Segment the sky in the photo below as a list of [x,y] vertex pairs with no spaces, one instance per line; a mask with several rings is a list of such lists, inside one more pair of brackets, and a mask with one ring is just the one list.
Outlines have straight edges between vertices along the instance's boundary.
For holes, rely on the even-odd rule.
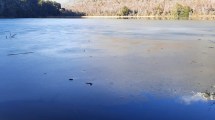
[[72,0],[53,0],[60,3],[64,3],[68,1],[74,1]]

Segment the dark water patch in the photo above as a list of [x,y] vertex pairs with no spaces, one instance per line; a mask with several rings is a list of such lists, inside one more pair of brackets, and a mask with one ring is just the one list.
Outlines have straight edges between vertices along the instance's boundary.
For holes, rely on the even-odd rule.
[[92,86],[94,84],[90,82],[85,83],[90,86]]
[[96,101],[88,101],[87,99],[83,100],[77,105],[75,100],[74,102],[71,98],[70,102],[62,100],[61,101],[33,100],[2,102],[0,104],[0,115],[1,119],[12,120],[45,120],[78,120],[129,120],[133,119],[138,120],[156,120],[161,119],[170,120],[174,119],[175,120],[188,120],[192,119],[199,120],[210,120],[215,119],[214,112],[215,111],[214,107],[214,103],[208,102],[201,102],[201,101],[190,104],[185,104],[182,102],[174,99],[168,98],[149,97],[144,100],[140,102],[133,101],[127,102],[123,102],[120,104],[114,104],[110,101],[107,105],[99,104],[103,102],[98,95]]
[[21,53],[13,53],[7,55],[9,56],[22,55],[31,54],[33,54],[35,52],[25,52]]

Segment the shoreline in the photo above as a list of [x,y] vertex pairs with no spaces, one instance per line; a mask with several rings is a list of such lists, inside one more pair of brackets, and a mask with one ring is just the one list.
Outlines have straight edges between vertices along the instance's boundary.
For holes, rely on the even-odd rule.
[[212,15],[195,15],[191,16],[187,18],[183,18],[177,19],[173,17],[175,16],[50,16],[46,18],[76,18],[91,19],[142,19],[157,20],[215,20],[215,15],[211,16]]
[[[174,19],[175,20],[174,16],[81,16],[81,18],[103,18],[118,19],[146,19],[150,18],[148,19],[152,18],[153,20],[153,18],[158,19],[165,19],[163,20],[168,19],[166,20],[170,19]],[[208,19],[215,20],[215,15],[211,16],[210,14],[210,16],[206,15],[194,15],[196,16],[191,16],[185,19],[189,19]]]
[[[180,18],[178,19],[173,17],[175,16],[56,16],[40,17],[27,17],[30,18],[66,18],[70,19],[68,18],[81,19],[138,19],[155,20],[215,20],[215,15],[211,16],[212,15],[195,15],[191,16],[187,18]],[[16,19],[18,18],[12,17],[0,17],[0,19]],[[24,16],[23,18],[25,18]],[[20,19],[22,19],[21,17]]]

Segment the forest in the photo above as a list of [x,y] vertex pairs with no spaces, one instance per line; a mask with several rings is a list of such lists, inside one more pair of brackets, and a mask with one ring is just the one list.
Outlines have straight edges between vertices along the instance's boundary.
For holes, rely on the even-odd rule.
[[0,17],[3,18],[23,18],[23,17],[27,18],[32,17],[30,18],[41,17],[58,16],[70,15],[71,16],[78,15],[70,10],[66,10],[66,9],[61,7],[61,4],[54,1],[44,0],[0,0]]
[[140,16],[179,16],[200,15],[215,15],[215,0],[76,0],[76,2],[74,3],[67,3],[67,8],[72,10],[86,13],[86,15],[93,16],[113,16],[117,15],[117,16],[121,15]]
[[[57,2],[49,0],[0,0],[0,17],[3,18],[20,18],[48,17],[52,17],[81,16],[164,16],[185,17],[202,15],[205,16],[215,16],[215,0],[76,0],[72,2],[68,0],[68,2],[62,5]],[[66,8],[62,8],[63,5]]]

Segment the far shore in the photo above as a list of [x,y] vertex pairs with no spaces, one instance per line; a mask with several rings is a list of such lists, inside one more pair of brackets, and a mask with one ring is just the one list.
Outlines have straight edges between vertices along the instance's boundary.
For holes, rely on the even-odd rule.
[[[104,19],[150,19],[154,20],[152,19],[159,20],[173,20],[177,19],[173,16],[50,16],[47,18],[89,18]],[[215,15],[211,16],[212,15],[194,15],[192,16],[188,17],[190,18],[183,18],[181,19],[194,20],[215,20]]]
[[[187,18],[180,18],[178,19],[173,16],[55,16],[39,17],[35,17],[38,18],[77,18],[81,19],[79,18],[88,19],[139,19],[154,20],[215,20],[215,15],[192,15],[194,16],[190,16]],[[8,17],[4,17],[0,17],[0,19],[8,19]],[[12,19],[15,18],[17,17],[9,17],[10,18]],[[29,18],[31,18],[30,16]]]

